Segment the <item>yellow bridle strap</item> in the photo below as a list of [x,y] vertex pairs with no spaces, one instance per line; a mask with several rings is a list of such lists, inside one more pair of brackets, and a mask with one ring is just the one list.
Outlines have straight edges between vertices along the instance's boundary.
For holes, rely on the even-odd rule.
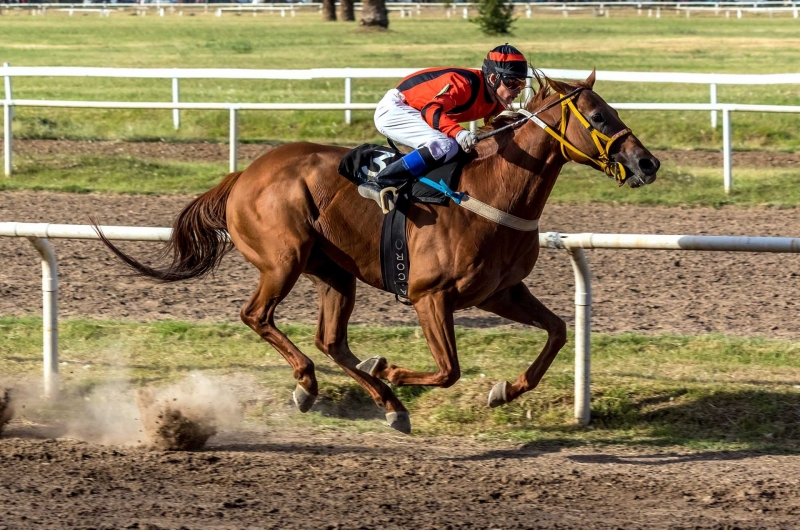
[[[616,141],[632,132],[628,127],[610,137],[595,129],[577,109],[573,101],[574,96],[570,97],[562,96],[562,115],[559,133],[555,131],[534,115],[531,119],[546,132],[560,143],[562,155],[568,160],[577,161],[568,154],[567,150],[571,151],[584,159],[589,160],[610,177],[615,178],[621,187],[627,178],[626,171],[622,164],[610,161],[610,150]],[[568,108],[589,132],[598,151],[597,158],[592,157],[579,149],[566,139],[567,116]]]

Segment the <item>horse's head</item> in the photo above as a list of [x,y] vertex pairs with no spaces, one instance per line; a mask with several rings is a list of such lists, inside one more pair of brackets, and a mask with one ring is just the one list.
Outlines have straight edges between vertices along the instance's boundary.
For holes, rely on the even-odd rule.
[[592,90],[595,80],[594,70],[585,81],[573,85],[546,78],[548,84],[561,98],[561,120],[559,128],[562,141],[561,151],[567,159],[596,168],[615,178],[622,185],[627,182],[632,189],[654,182],[660,165],[659,160],[649,152],[622,121],[617,112]]

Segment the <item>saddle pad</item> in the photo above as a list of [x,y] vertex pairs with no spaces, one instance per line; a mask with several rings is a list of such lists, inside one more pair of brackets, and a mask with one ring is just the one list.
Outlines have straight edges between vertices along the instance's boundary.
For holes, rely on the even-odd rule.
[[[345,155],[340,162],[338,172],[353,183],[359,185],[369,180],[373,180],[378,173],[389,164],[401,158],[403,154],[396,150],[386,146],[381,146],[374,144],[362,144]],[[458,181],[463,167],[471,158],[460,152],[453,160],[424,176],[437,183],[443,181],[451,189],[457,189]],[[421,182],[414,182],[411,191],[412,200],[425,203],[446,204],[449,199],[442,193]]]

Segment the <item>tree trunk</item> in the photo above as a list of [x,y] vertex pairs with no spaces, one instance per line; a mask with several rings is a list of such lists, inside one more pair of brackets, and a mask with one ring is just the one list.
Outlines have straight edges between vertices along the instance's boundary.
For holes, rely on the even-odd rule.
[[345,21],[355,21],[354,13],[353,0],[341,0],[341,19]]
[[385,5],[385,0],[364,0],[363,4],[362,17],[360,21],[360,25],[365,26],[388,28],[389,25],[388,12]]
[[337,18],[336,13],[335,4],[335,0],[322,0],[322,15],[323,21],[336,21]]

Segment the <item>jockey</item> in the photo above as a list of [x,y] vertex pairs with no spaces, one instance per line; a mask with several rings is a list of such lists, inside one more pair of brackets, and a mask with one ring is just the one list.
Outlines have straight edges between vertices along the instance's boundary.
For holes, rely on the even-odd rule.
[[482,119],[486,122],[504,110],[510,110],[513,102],[525,86],[528,75],[528,63],[522,53],[507,43],[491,50],[485,59],[481,70],[462,68],[435,68],[419,71],[403,79],[397,87],[388,91],[379,103],[374,115],[374,122],[379,132],[394,141],[416,149],[385,168],[372,180],[360,185],[358,190],[363,197],[375,200],[382,208],[381,189],[395,188],[414,178],[425,174],[451,160],[458,152],[459,147],[469,153],[477,143],[476,134],[462,127],[458,123]]

